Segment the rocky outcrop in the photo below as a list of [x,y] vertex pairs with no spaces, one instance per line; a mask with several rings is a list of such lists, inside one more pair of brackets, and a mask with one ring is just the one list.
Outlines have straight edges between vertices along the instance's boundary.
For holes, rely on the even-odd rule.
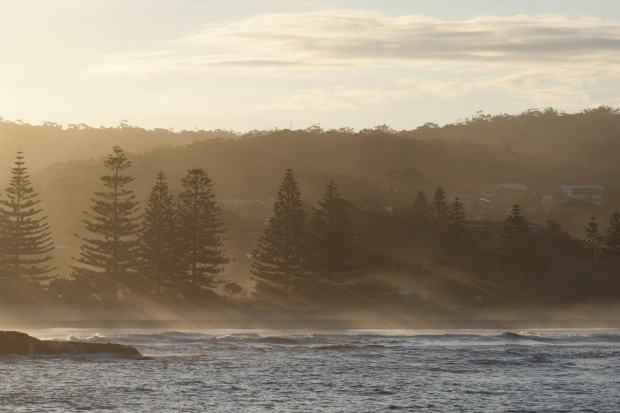
[[18,354],[25,355],[49,355],[72,354],[86,354],[107,353],[128,356],[140,356],[139,352],[136,348],[124,345],[108,343],[107,344],[99,343],[70,342],[47,340],[40,340],[24,333],[13,331],[0,331],[0,355]]

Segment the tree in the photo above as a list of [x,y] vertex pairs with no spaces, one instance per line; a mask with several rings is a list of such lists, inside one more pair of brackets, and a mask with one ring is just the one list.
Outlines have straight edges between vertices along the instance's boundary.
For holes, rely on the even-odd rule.
[[195,168],[187,171],[187,175],[181,181],[184,190],[178,197],[177,211],[180,254],[183,270],[187,276],[185,280],[194,288],[213,288],[217,285],[213,277],[222,271],[230,259],[224,256],[222,235],[225,231],[220,220],[221,210],[214,200],[215,196],[212,192],[212,183],[206,172],[200,168]]
[[334,181],[330,181],[326,187],[325,192],[319,204],[319,208],[314,209],[309,227],[308,248],[308,260],[307,267],[320,278],[326,281],[334,283],[344,282],[359,276],[361,265],[360,247],[356,241],[354,232],[346,208],[346,203],[341,197]]
[[305,246],[304,236],[305,232],[305,213],[302,208],[301,194],[291,169],[287,169],[284,179],[279,188],[273,210],[274,214],[269,221],[269,225],[260,237],[257,250],[253,254],[254,258],[252,273],[258,282],[274,288],[288,292],[295,287],[299,287],[305,285],[307,272],[304,266]]
[[505,219],[500,248],[502,257],[506,264],[517,267],[526,264],[531,255],[531,245],[529,241],[530,231],[527,218],[523,213],[519,205],[515,203],[512,208],[509,214]]
[[77,262],[86,266],[72,266],[74,276],[78,278],[83,277],[94,283],[107,298],[118,299],[119,285],[129,286],[136,281],[135,271],[137,266],[136,258],[137,240],[135,236],[139,231],[138,215],[139,207],[132,190],[124,188],[135,179],[122,173],[131,166],[120,146],[114,146],[113,151],[104,161],[104,166],[111,171],[111,175],[105,175],[100,178],[105,188],[103,192],[95,192],[96,198],[91,199],[93,205],[90,211],[83,211],[88,218],[83,220],[86,230],[97,236],[93,238],[76,235],[82,242],[80,258],[73,258]]
[[0,230],[3,255],[1,259],[3,276],[14,278],[24,277],[31,280],[43,280],[55,277],[47,275],[56,268],[44,264],[53,258],[49,254],[54,248],[50,228],[46,220],[47,216],[39,216],[43,209],[36,207],[40,202],[38,195],[33,190],[21,150],[17,152],[15,165],[12,169],[12,174],[9,186],[5,189],[6,199],[0,200]]
[[420,190],[416,193],[413,205],[413,212],[418,215],[422,217],[428,217],[430,213],[430,209],[427,197],[425,192]]
[[157,175],[156,182],[150,193],[147,207],[145,208],[143,225],[140,233],[138,254],[141,260],[140,265],[140,273],[146,280],[148,289],[161,292],[161,286],[171,286],[180,270],[178,239],[176,226],[173,196],[169,194],[168,184],[164,173],[160,171]]
[[472,240],[469,231],[465,226],[466,220],[466,213],[462,202],[457,197],[451,207],[449,214],[449,221],[445,229],[443,237],[439,245],[439,250],[435,258],[438,261],[453,266],[458,266],[463,265],[469,256],[471,249],[471,244]]
[[608,259],[614,261],[620,260],[620,213],[617,208],[610,218],[609,225],[604,238],[604,256]]
[[589,259],[591,264],[592,270],[602,251],[605,239],[599,232],[599,226],[596,222],[595,217],[592,217],[586,229],[586,237],[581,241],[584,249]]
[[473,240],[473,270],[477,273],[484,275],[489,274],[495,267],[497,255],[496,247],[497,247],[495,238],[488,215],[484,221],[484,225],[483,230],[472,236]]
[[243,288],[238,284],[233,282],[229,282],[224,285],[223,290],[223,291],[228,297],[232,298],[232,297],[240,294],[243,290]]
[[433,201],[430,207],[430,212],[433,219],[437,224],[442,225],[446,223],[449,219],[449,207],[443,190],[441,187],[437,187],[433,194]]

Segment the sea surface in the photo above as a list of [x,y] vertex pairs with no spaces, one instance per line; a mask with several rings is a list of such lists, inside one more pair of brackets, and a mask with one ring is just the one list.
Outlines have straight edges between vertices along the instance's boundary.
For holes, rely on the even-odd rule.
[[15,412],[117,411],[125,412],[375,412],[388,410],[422,412],[620,412],[620,330],[571,329],[567,330],[347,330],[339,331],[221,330],[192,331],[136,330],[48,329],[25,331],[39,338],[134,344],[146,359],[126,358],[111,355],[31,356],[0,356],[0,411]]

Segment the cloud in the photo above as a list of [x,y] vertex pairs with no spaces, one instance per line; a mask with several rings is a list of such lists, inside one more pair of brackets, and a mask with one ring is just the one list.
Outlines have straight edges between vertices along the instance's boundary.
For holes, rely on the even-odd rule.
[[[364,105],[383,105],[391,102],[432,98],[451,98],[482,90],[506,91],[525,98],[536,104],[549,102],[555,105],[587,103],[591,101],[586,84],[606,79],[620,79],[620,24],[596,18],[572,19],[558,15],[497,17],[481,16],[467,20],[449,20],[417,15],[393,16],[369,11],[337,10],[310,13],[266,14],[217,25],[209,25],[182,38],[172,39],[155,52],[103,57],[89,71],[89,75],[100,78],[141,80],[184,71],[207,71],[211,73],[262,72],[283,77],[298,71],[310,73],[316,79],[315,88],[290,90],[288,99],[255,105],[254,110],[317,110],[322,111],[355,110]],[[342,88],[341,80],[357,70],[366,70],[365,83],[359,87]],[[341,71],[333,78],[330,71]],[[411,79],[401,79],[411,73]]]
[[574,19],[553,15],[533,16],[521,15],[509,17],[483,16],[468,20],[449,20],[417,15],[391,16],[373,12],[348,10],[308,13],[258,15],[250,18],[218,25],[210,25],[183,38],[170,40],[163,50],[153,53],[145,53],[141,61],[124,56],[101,58],[105,62],[95,66],[93,73],[122,73],[132,71],[151,72],[158,67],[165,71],[183,68],[237,68],[241,69],[343,67],[351,66],[422,65],[453,64],[474,66],[497,65],[526,67],[543,64],[561,65],[569,68],[584,64],[610,67],[620,63],[620,27],[618,23],[596,19]]
[[419,15],[391,16],[370,12],[344,10],[312,13],[259,15],[248,19],[214,27],[208,27],[176,42],[177,44],[199,48],[215,45],[226,45],[257,57],[268,55],[273,59],[292,59],[309,65],[342,63],[368,65],[399,62],[404,63],[455,62],[473,64],[512,64],[523,65],[546,62],[565,63],[588,62],[594,59],[617,62],[620,49],[620,28],[617,23],[594,19],[573,20],[555,15],[533,16],[522,15],[510,17],[482,16],[468,20],[446,20]]

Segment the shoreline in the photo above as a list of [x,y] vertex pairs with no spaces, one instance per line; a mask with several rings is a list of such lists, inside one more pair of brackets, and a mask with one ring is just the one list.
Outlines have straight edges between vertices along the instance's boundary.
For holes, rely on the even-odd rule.
[[136,320],[26,320],[0,321],[0,330],[31,329],[56,329],[60,328],[81,329],[97,328],[108,329],[153,329],[176,330],[227,330],[258,330],[262,329],[273,330],[387,330],[460,330],[464,329],[481,330],[545,329],[581,329],[585,328],[616,329],[620,328],[620,320],[549,320],[543,321],[521,320],[435,320],[431,321],[415,320],[358,320],[342,319],[320,320],[315,319],[261,320],[219,319],[189,320]]

